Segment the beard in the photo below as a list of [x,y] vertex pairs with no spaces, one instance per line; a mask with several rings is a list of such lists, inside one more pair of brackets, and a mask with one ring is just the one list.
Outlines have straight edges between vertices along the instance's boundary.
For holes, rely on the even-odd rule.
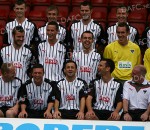
[[83,20],[87,20],[91,17],[89,15],[85,15],[83,16],[82,17]]

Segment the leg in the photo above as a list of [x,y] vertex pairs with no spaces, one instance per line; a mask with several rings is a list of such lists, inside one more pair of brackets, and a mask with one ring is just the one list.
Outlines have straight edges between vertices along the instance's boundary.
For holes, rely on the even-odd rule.
[[4,113],[0,110],[0,117],[4,117]]
[[16,117],[18,113],[15,113],[17,112],[11,109],[8,109],[6,112],[6,117],[9,118],[15,118]]

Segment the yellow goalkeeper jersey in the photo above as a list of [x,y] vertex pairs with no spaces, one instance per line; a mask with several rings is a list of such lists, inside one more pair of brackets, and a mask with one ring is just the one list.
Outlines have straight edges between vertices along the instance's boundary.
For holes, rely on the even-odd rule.
[[126,80],[132,79],[131,78],[131,73],[134,66],[140,64],[141,60],[141,54],[139,46],[134,43],[133,43],[130,41],[128,41],[128,44],[124,46],[120,45],[117,39],[117,41],[112,42],[111,44],[107,45],[104,51],[104,55],[103,53],[104,58],[108,58],[113,60],[115,63],[115,69],[112,74],[113,77],[117,79]]
[[145,66],[147,71],[146,78],[149,82],[150,80],[150,48],[149,48],[145,51],[144,60],[144,66]]

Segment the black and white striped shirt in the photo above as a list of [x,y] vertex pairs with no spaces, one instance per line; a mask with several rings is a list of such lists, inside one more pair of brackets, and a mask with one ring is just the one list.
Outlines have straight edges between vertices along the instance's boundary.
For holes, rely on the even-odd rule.
[[[59,39],[57,40],[63,42],[64,44],[66,37],[66,31],[65,27],[64,27],[60,24],[58,22],[59,27],[59,31],[57,35],[56,34],[56,38]],[[41,41],[47,40],[48,37],[46,33],[46,28],[48,24],[47,22],[46,25],[38,29],[39,33],[39,34]]]
[[84,25],[82,21],[83,20],[73,22],[70,29],[70,39],[69,37],[70,43],[71,45],[69,46],[74,46],[71,48],[74,48],[74,51],[81,51],[82,49],[81,36],[83,32],[87,31],[91,31],[93,33],[94,37],[93,49],[95,49],[95,45],[96,43],[100,44],[102,40],[104,37],[103,38],[104,31],[101,25],[97,22],[92,19],[88,25]]
[[[114,40],[118,40],[117,33],[116,34],[116,29],[118,25],[118,23],[116,23],[116,24],[109,27],[108,26],[107,32],[108,44],[111,44],[109,43],[116,41]],[[139,34],[137,29],[131,26],[129,26],[130,30],[130,33],[128,37],[128,40],[132,41],[134,43],[139,44],[139,40],[138,42],[139,38]]]
[[16,19],[13,21],[6,24],[6,26],[4,36],[4,44],[11,44],[13,43],[13,39],[12,32],[13,28],[20,25],[21,26],[22,26],[25,32],[24,43],[28,45],[30,45],[30,43],[34,43],[35,44],[39,42],[40,40],[38,35],[38,31],[35,25],[26,18],[22,24],[18,23]]
[[102,79],[98,79],[94,80],[90,83],[90,89],[89,96],[90,94],[93,98],[93,109],[104,110],[114,111],[115,108],[118,102],[122,102],[122,97],[123,89],[122,84],[118,82],[118,81],[113,78],[107,83],[105,83]]
[[1,58],[3,63],[7,63],[8,61],[8,63],[13,62],[14,67],[15,65],[16,71],[16,77],[18,77],[22,80],[23,84],[28,78],[27,74],[27,70],[29,69],[32,58],[32,54],[31,51],[27,45],[23,45],[20,49],[15,49],[13,45],[9,45],[11,46],[7,46],[1,49]]
[[54,102],[55,98],[55,92],[54,88],[56,84],[57,83],[51,82],[49,82],[51,81],[47,79],[43,79],[42,85],[38,86],[35,84],[33,79],[31,79],[27,81],[26,82],[22,87],[22,92],[20,100],[21,105],[22,104],[26,104],[28,109],[39,110],[46,110],[46,109],[48,105],[48,103],[53,102]]
[[65,45],[63,45],[58,41],[52,46],[50,45],[48,41],[46,41],[41,43],[40,43],[38,47],[39,57],[39,63],[43,65],[44,66],[45,74],[45,78],[49,79],[53,81],[58,81],[63,78],[62,67],[63,69],[63,64],[65,60],[66,50],[64,46]]
[[150,27],[147,27],[143,33],[142,36],[142,44],[147,45],[148,48],[150,48]]
[[87,86],[86,82],[78,78],[76,78],[73,82],[69,82],[65,79],[60,80],[57,84],[56,97],[56,98],[59,102],[59,109],[71,110],[72,109],[79,110],[80,108],[80,102],[81,98],[86,96],[87,92]]
[[84,80],[89,84],[91,80],[95,79],[96,78],[97,68],[99,63],[101,59],[101,57],[99,53],[96,53],[94,49],[90,52],[91,53],[85,54],[84,51],[76,52],[73,53],[73,59],[77,64],[78,68],[77,77],[78,77]]
[[3,106],[12,107],[18,102],[20,95],[20,88],[22,84],[20,79],[16,78],[13,80],[8,82],[4,82],[1,76],[0,79],[0,107],[5,107]]

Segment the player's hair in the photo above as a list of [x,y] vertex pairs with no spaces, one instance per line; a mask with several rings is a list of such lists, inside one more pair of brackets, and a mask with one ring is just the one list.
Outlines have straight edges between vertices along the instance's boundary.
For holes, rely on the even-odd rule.
[[44,73],[44,68],[42,64],[35,64],[32,68],[32,73],[34,69],[38,68],[42,68]]
[[112,73],[113,72],[115,68],[115,64],[113,60],[105,58],[104,58],[100,61],[106,61],[106,65],[105,63],[106,67],[110,67],[110,73]]
[[94,39],[94,36],[92,32],[90,31],[84,31],[81,36],[82,39],[85,32],[86,33],[90,33],[92,35],[92,39]]
[[58,7],[54,5],[50,5],[47,9],[47,13],[49,11],[56,10],[57,12],[57,16],[59,13]]
[[138,65],[133,68],[138,68],[140,71],[141,75],[145,77],[145,76],[147,72],[147,71],[144,65]]
[[24,31],[23,27],[21,26],[15,26],[12,31],[12,34],[15,35],[16,33],[16,31],[23,33]]
[[52,21],[50,22],[49,22],[47,26],[50,25],[54,25],[55,26],[57,31],[59,30],[59,26],[57,22],[53,21]]
[[119,11],[117,10],[121,8],[126,10],[126,13],[128,13],[128,9],[126,5],[122,4],[121,4],[117,7],[116,12]]
[[118,23],[117,29],[119,27],[125,27],[127,32],[131,32],[130,31],[129,25],[125,22],[120,22],[122,23]]
[[1,67],[1,72],[3,76],[6,72],[7,74],[13,66],[13,63],[3,63]]
[[92,9],[92,5],[91,2],[88,1],[84,1],[80,3],[80,9],[82,5],[83,6],[89,6],[90,10]]
[[15,5],[20,5],[25,4],[26,7],[26,2],[23,0],[16,0]]

